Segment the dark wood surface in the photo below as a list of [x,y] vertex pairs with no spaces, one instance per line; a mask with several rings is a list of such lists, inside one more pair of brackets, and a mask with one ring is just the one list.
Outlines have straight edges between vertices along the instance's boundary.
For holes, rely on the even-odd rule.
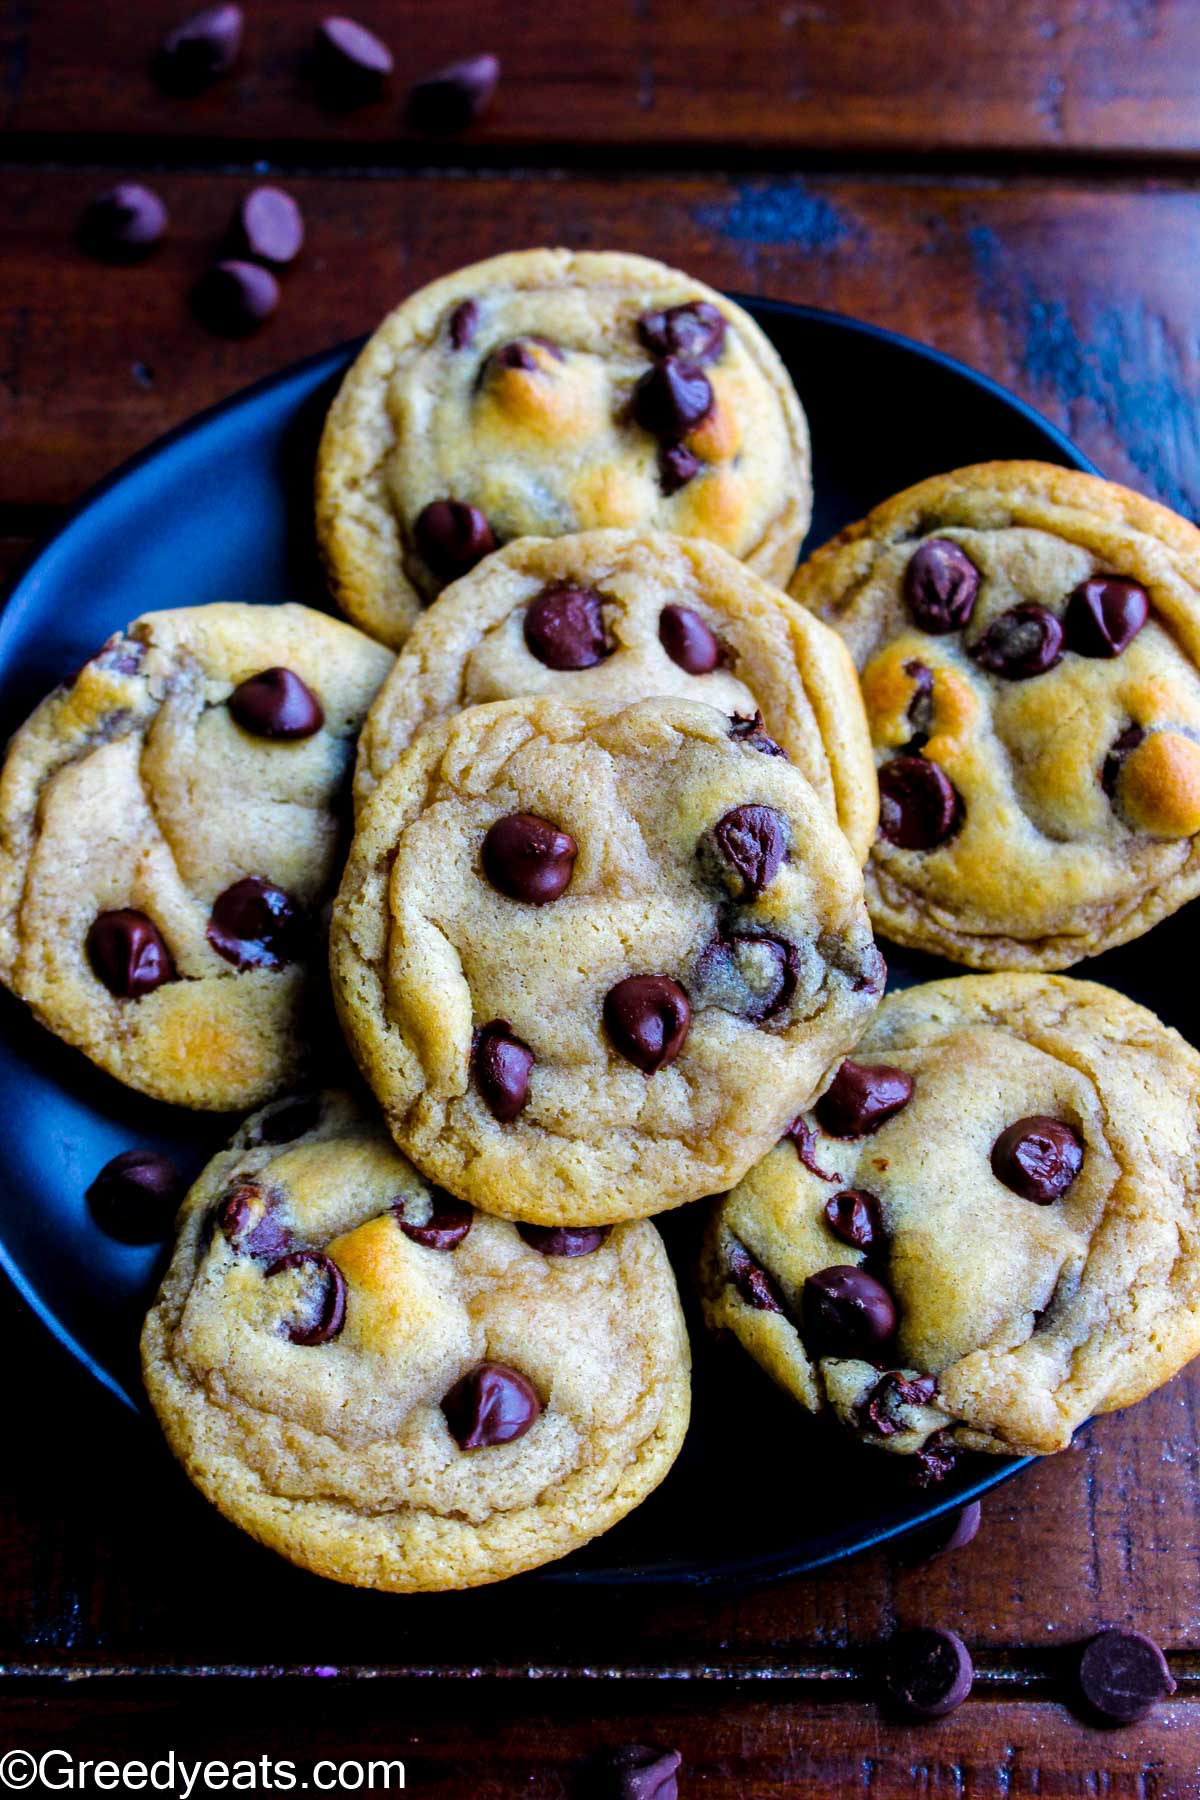
[[[284,0],[254,6],[240,69],[195,102],[167,101],[145,72],[159,28],[187,8],[34,0],[0,9],[0,215],[6,238],[0,297],[0,579],[7,581],[80,491],[163,430],[281,364],[367,329],[393,299],[432,274],[500,248],[545,241],[651,250],[727,287],[826,306],[891,326],[965,358],[1039,405],[1109,472],[1192,514],[1200,508],[1200,415],[1195,407],[1200,216],[1192,163],[1200,143],[1200,10],[1182,0],[1015,0],[1010,4],[629,0],[629,4],[362,3],[356,15],[385,29],[399,60],[389,99],[342,117],[317,104],[301,62],[313,15]],[[679,1745],[683,1796],[1200,1796],[1200,1372],[1189,1375],[990,1496],[976,1543],[925,1567],[892,1552],[758,1592],[605,1599],[520,1583],[481,1594],[400,1600],[334,1589],[291,1571],[221,1522],[187,1486],[151,1433],[90,1385],[5,1287],[6,1454],[0,1462],[0,1747],[66,1745],[80,1755],[403,1756],[411,1792],[456,1796],[572,1795],[584,1756],[628,1738]],[[187,300],[258,160],[272,167],[304,205],[310,241],[266,330],[235,344],[208,336]],[[1143,1726],[1099,1732],[1066,1706],[1069,1646],[1100,1624],[1127,1621],[1153,1633],[1168,1651],[1180,1691]],[[973,1698],[950,1720],[917,1729],[881,1717],[871,1687],[879,1647],[896,1628],[933,1621],[961,1631],[981,1671]],[[504,54],[507,74],[492,118],[461,142],[416,141],[401,124],[407,78],[481,46]],[[172,210],[172,237],[144,267],[115,271],[85,259],[73,231],[88,195],[135,170],[159,187]],[[819,1458],[797,1451],[789,1480],[820,1483]],[[869,396],[847,394],[870,432]]]

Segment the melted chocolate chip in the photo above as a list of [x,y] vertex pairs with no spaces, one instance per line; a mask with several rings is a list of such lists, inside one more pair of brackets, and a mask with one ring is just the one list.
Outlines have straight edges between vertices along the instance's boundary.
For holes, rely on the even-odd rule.
[[801,1164],[821,1180],[832,1182],[841,1182],[841,1174],[828,1172],[817,1164],[815,1153],[816,1134],[802,1116],[795,1119],[784,1135],[792,1142]]
[[460,1449],[465,1451],[506,1443],[524,1436],[540,1416],[542,1405],[537,1392],[525,1376],[506,1366],[494,1363],[483,1363],[466,1374],[444,1397],[441,1407],[449,1428]]
[[324,19],[316,29],[313,51],[313,72],[316,83],[331,100],[344,105],[364,101],[380,94],[394,67],[392,53],[382,39],[354,20],[337,16]]
[[490,106],[499,82],[501,66],[497,56],[482,54],[451,63],[420,81],[410,91],[407,110],[409,122],[418,130],[431,135],[453,134],[463,131],[482,116]]
[[266,185],[255,188],[241,200],[235,212],[230,240],[237,252],[281,268],[294,262],[303,246],[305,232],[302,212],[294,197],[281,188]]
[[651,366],[637,382],[633,396],[633,412],[637,423],[652,436],[666,444],[679,443],[711,413],[714,401],[711,385],[700,368],[677,357],[669,356]]
[[698,1003],[735,1014],[756,1025],[766,1023],[785,1012],[795,993],[799,978],[799,957],[794,945],[778,937],[750,932],[731,932],[713,939],[697,959],[694,978]]
[[815,1114],[820,1127],[832,1137],[851,1139],[872,1134],[907,1105],[914,1090],[913,1079],[901,1069],[888,1065],[864,1065],[847,1058],[841,1065],[830,1086],[815,1106]]
[[548,668],[563,671],[575,671],[595,666],[612,653],[614,647],[605,633],[601,597],[594,589],[563,583],[549,586],[528,605],[524,621],[524,640],[531,653]]
[[402,1232],[411,1240],[421,1246],[439,1252],[451,1251],[466,1238],[472,1228],[474,1213],[473,1206],[432,1185],[429,1189],[429,1212],[423,1223],[415,1223],[408,1220],[406,1213],[412,1197],[405,1196],[393,1203],[392,1212]]
[[569,886],[578,847],[573,837],[534,813],[517,813],[495,821],[484,836],[481,852],[482,869],[492,887],[512,900],[543,906],[558,899]]
[[763,716],[760,711],[751,716],[732,714],[729,730],[730,738],[764,754],[781,757],[788,760],[786,751],[765,732]]
[[981,577],[978,569],[958,543],[944,538],[933,538],[921,545],[910,559],[905,572],[904,587],[906,602],[917,624],[930,635],[943,635],[963,628],[970,620],[979,592]]
[[478,508],[458,500],[438,499],[427,504],[417,516],[414,525],[414,537],[419,554],[437,578],[448,583],[465,574],[496,547],[496,539],[488,520]]
[[912,1460],[912,1480],[918,1487],[925,1488],[937,1485],[951,1473],[958,1459],[958,1450],[952,1439],[951,1430],[947,1427],[932,1434]]
[[1160,1647],[1149,1637],[1132,1629],[1109,1628],[1094,1636],[1083,1648],[1078,1671],[1079,1686],[1088,1705],[1106,1721],[1127,1725],[1145,1717],[1156,1702],[1177,1691]]
[[804,1341],[812,1356],[873,1357],[894,1336],[897,1320],[895,1301],[880,1281],[864,1270],[847,1264],[827,1268],[807,1277],[801,1296],[801,1318]]
[[630,1744],[609,1752],[597,1760],[590,1789],[595,1800],[678,1800],[677,1772],[682,1760],[679,1751],[667,1751],[647,1746]]
[[884,1238],[879,1202],[876,1196],[866,1190],[846,1190],[831,1197],[824,1205],[824,1217],[832,1232],[843,1242],[865,1253],[876,1251],[882,1246]]
[[156,62],[156,72],[162,86],[171,93],[182,95],[194,94],[229,69],[237,58],[242,42],[244,20],[241,7],[233,4],[212,6],[196,13],[171,30],[163,40]]
[[291,1233],[282,1218],[278,1200],[255,1183],[244,1183],[227,1194],[215,1207],[213,1222],[220,1230],[234,1252],[264,1260],[276,1259],[291,1248]]
[[286,892],[258,876],[248,876],[229,887],[215,900],[205,934],[214,951],[239,969],[255,968],[278,969],[296,960],[304,948],[305,922],[298,906]]
[[86,949],[93,972],[111,993],[119,999],[139,999],[176,977],[174,963],[158,929],[145,913],[129,908],[101,912],[93,922],[87,934]]
[[1005,679],[1018,680],[1033,678],[1051,670],[1062,660],[1064,642],[1063,628],[1057,617],[1044,606],[1031,602],[1015,606],[994,619],[969,653],[981,668]]
[[709,674],[725,660],[720,640],[699,614],[690,608],[670,603],[661,610],[659,620],[659,640],[670,659],[691,675]]
[[675,1061],[684,1043],[691,1023],[691,1008],[685,990],[671,978],[659,974],[628,977],[614,985],[606,994],[603,1005],[603,1018],[609,1036],[617,1052],[648,1076]]
[[919,1628],[896,1635],[888,1646],[887,1659],[883,1680],[886,1696],[895,1707],[912,1717],[929,1720],[946,1716],[968,1698],[973,1682],[973,1665],[963,1640],[953,1631],[930,1628]]
[[168,225],[167,207],[154,191],[139,183],[120,183],[101,194],[88,205],[80,226],[80,243],[93,256],[108,262],[133,262],[148,254],[164,236]]
[[921,756],[901,753],[878,770],[880,801],[879,834],[887,842],[906,850],[928,851],[947,841],[960,827],[963,811],[961,798],[950,779],[938,764]]
[[786,1310],[774,1281],[738,1240],[731,1239],[726,1252],[730,1276],[737,1290],[745,1302],[755,1309],[784,1315]]
[[910,659],[903,664],[903,670],[914,682],[914,690],[906,712],[906,717],[913,730],[913,735],[904,748],[909,755],[916,755],[923,749],[933,731],[934,718],[933,699],[933,672],[927,665],[917,659]]
[[279,1104],[259,1121],[253,1141],[259,1143],[281,1144],[294,1141],[316,1129],[320,1121],[322,1108],[320,1095],[295,1096]]
[[479,319],[479,306],[473,298],[467,298],[458,304],[451,313],[448,329],[452,349],[459,350],[469,347],[474,339]]
[[660,445],[657,459],[660,489],[664,497],[670,497],[691,482],[700,471],[702,465],[700,459],[682,443]]
[[907,1407],[928,1406],[936,1397],[936,1380],[931,1376],[909,1379],[897,1371],[889,1371],[875,1383],[858,1409],[860,1424],[885,1438],[893,1436],[904,1427],[902,1409]]
[[265,1278],[269,1279],[290,1271],[302,1271],[303,1289],[298,1309],[282,1326],[283,1333],[296,1345],[318,1346],[338,1336],[344,1326],[347,1294],[345,1278],[335,1262],[322,1251],[303,1249],[286,1253],[267,1268]]
[[525,1241],[544,1256],[571,1259],[590,1254],[602,1247],[612,1228],[608,1225],[574,1228],[557,1226],[547,1227],[522,1223],[518,1228]]
[[484,1103],[497,1121],[503,1124],[510,1123],[519,1116],[529,1100],[530,1076],[536,1058],[530,1047],[516,1036],[507,1020],[496,1020],[480,1028],[473,1047],[472,1064],[475,1082]]
[[286,667],[276,666],[264,670],[240,683],[229,696],[228,707],[236,722],[247,732],[260,737],[289,740],[302,739],[314,735],[324,725],[324,711],[318,699],[300,676]]
[[1122,654],[1145,625],[1149,611],[1149,596],[1141,585],[1123,578],[1096,576],[1080,584],[1070,596],[1064,619],[1067,647],[1078,654],[1094,658],[1112,658]]
[[490,361],[493,366],[503,369],[519,370],[525,372],[539,372],[540,366],[531,348],[535,345],[550,353],[558,361],[564,360],[564,353],[560,346],[550,339],[542,336],[535,335],[528,338],[514,340],[499,347],[492,354]]
[[1110,798],[1114,796],[1122,765],[1130,753],[1144,741],[1146,734],[1143,728],[1137,725],[1129,725],[1118,735],[1106,757],[1101,772],[1101,783],[1105,792]]
[[758,897],[773,881],[787,855],[790,832],[786,819],[773,808],[760,805],[745,805],[734,808],[723,816],[713,829],[712,837],[721,861],[733,878],[731,887],[735,899],[748,900]]
[[1034,1115],[1017,1121],[1005,1129],[996,1140],[991,1153],[991,1167],[997,1179],[1021,1197],[1040,1205],[1052,1204],[1068,1191],[1083,1166],[1083,1143],[1077,1131],[1070,1125],[1045,1115]]
[[695,301],[643,315],[638,322],[638,336],[644,347],[655,357],[677,356],[690,363],[700,365],[718,360],[723,351],[728,323],[718,308],[709,301]]
[[133,1149],[117,1155],[102,1167],[84,1195],[97,1224],[111,1237],[128,1244],[147,1244],[159,1241],[168,1234],[185,1186],[174,1164],[166,1157],[151,1150]]
[[280,298],[280,288],[275,276],[266,268],[247,260],[233,258],[220,261],[201,275],[193,290],[192,303],[196,315],[208,329],[222,335],[233,337],[246,335],[266,321],[276,311]]

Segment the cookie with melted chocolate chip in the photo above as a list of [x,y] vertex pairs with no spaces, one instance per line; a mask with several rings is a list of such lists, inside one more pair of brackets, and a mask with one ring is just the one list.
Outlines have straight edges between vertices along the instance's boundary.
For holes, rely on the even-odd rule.
[[868,900],[876,927],[888,937],[977,968],[1057,969],[1140,935],[1200,891],[1200,531],[1168,509],[1096,477],[1034,462],[984,464],[928,480],[886,502],[803,564],[790,587],[792,595],[842,634],[860,672],[879,774],[881,824],[867,871]]
[[657,1212],[729,1186],[761,1155],[854,1043],[878,1001],[884,972],[869,932],[857,863],[830,812],[804,776],[766,737],[709,706],[662,696],[618,712],[535,697],[474,706],[426,728],[385,774],[362,810],[331,927],[331,968],[343,1029],[400,1146],[441,1187],[502,1216],[543,1225],[585,1226]]
[[49,696],[14,736],[0,779],[0,977],[51,1030],[131,1087],[173,1103],[222,1111],[257,1104],[294,1081],[307,1053],[302,1023],[313,970],[324,960],[319,912],[335,880],[344,793],[363,716],[390,666],[389,653],[357,630],[303,607],[218,604],[146,615],[112,638],[74,677]]
[[812,510],[808,426],[786,370],[767,338],[742,308],[687,275],[633,255],[541,249],[502,255],[459,271],[413,294],[383,321],[344,380],[325,425],[317,471],[317,531],[337,602],[354,621],[393,647],[401,644],[425,605],[500,543],[607,527],[668,531],[717,543],[766,579],[783,583],[790,576]]
[[713,1211],[702,1258],[701,1283],[708,1322],[731,1332],[779,1384],[811,1412],[831,1409],[865,1444],[918,1459],[928,1479],[948,1469],[958,1449],[1043,1455],[1063,1448],[1086,1418],[1129,1404],[1161,1385],[1200,1350],[1200,1182],[1200,1054],[1143,1008],[1097,984],[1034,974],[992,974],[936,982],[890,995],[824,1096]]
[[689,1416],[689,1349],[674,1278],[659,1235],[648,1221],[621,1224],[562,1242],[531,1243],[513,1226],[454,1200],[424,1181],[392,1144],[381,1124],[348,1095],[328,1092],[309,1098],[305,1114],[284,1103],[250,1119],[200,1175],[181,1209],[174,1255],[142,1334],[146,1390],[171,1447],[194,1482],[228,1518],[292,1561],[334,1580],[395,1591],[469,1587],[550,1562],[609,1528],[659,1484],[680,1449]]

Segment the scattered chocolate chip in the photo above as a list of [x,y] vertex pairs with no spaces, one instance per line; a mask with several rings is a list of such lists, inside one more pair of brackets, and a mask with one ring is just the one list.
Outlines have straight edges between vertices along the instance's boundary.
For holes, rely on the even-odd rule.
[[328,1342],[340,1333],[344,1325],[347,1293],[345,1278],[335,1262],[322,1251],[303,1249],[286,1253],[267,1268],[265,1278],[269,1279],[291,1271],[303,1271],[304,1283],[299,1310],[283,1325],[284,1333],[295,1345],[314,1346]]
[[148,254],[165,234],[168,223],[167,207],[154,191],[140,184],[130,182],[119,184],[96,197],[88,205],[80,226],[80,243],[89,253],[102,260],[112,262],[133,262]]
[[1137,725],[1129,725],[1118,735],[1106,757],[1101,772],[1101,785],[1110,799],[1114,796],[1121,767],[1129,754],[1143,742],[1146,734],[1143,728]]
[[951,1473],[958,1459],[958,1449],[953,1441],[950,1427],[946,1427],[932,1434],[912,1459],[912,1480],[917,1487],[926,1488],[937,1485]]
[[897,1314],[892,1296],[879,1280],[862,1269],[851,1265],[834,1265],[807,1277],[801,1297],[801,1321],[806,1346],[814,1356],[871,1357],[888,1342],[896,1330]]
[[746,900],[757,898],[771,884],[787,856],[790,833],[787,820],[773,808],[752,804],[737,807],[725,814],[714,827],[712,836],[723,863],[735,878],[733,885],[735,899]]
[[762,933],[732,932],[712,939],[696,962],[694,976],[698,1004],[715,1007],[746,1019],[750,1024],[761,1025],[784,1013],[794,996],[799,978],[799,959],[794,945],[782,939]]
[[637,383],[633,395],[633,413],[638,424],[660,442],[668,444],[680,442],[709,415],[715,402],[711,386],[701,369],[676,357],[670,356],[650,366]]
[[784,1135],[792,1142],[798,1157],[803,1166],[820,1179],[830,1182],[839,1182],[842,1178],[840,1174],[828,1172],[819,1166],[815,1157],[816,1134],[802,1116],[795,1119]]
[[880,1249],[884,1238],[879,1202],[876,1196],[866,1190],[846,1190],[831,1197],[824,1206],[824,1217],[832,1232],[843,1242],[865,1253]]
[[448,333],[452,348],[457,351],[469,347],[474,339],[479,319],[479,306],[473,298],[467,298],[456,306],[450,316],[448,327]]
[[540,1415],[542,1407],[538,1394],[526,1377],[511,1368],[495,1363],[483,1363],[466,1374],[444,1397],[441,1407],[449,1429],[461,1450],[489,1447],[519,1439],[530,1429]]
[[651,1075],[676,1059],[687,1036],[691,1020],[691,1010],[687,994],[677,982],[663,975],[643,975],[624,979],[609,989],[603,1004],[604,1023],[616,1051],[646,1074]]
[[283,268],[292,263],[299,254],[304,242],[304,221],[299,205],[291,195],[280,188],[266,185],[255,188],[241,200],[235,212],[231,234],[237,253]]
[[417,550],[434,575],[444,582],[449,582],[466,573],[497,547],[495,535],[484,514],[477,508],[464,502],[441,498],[426,505],[418,515],[414,524],[414,534]]
[[883,1682],[885,1693],[891,1704],[910,1716],[922,1719],[936,1719],[947,1715],[963,1702],[971,1691],[974,1671],[970,1655],[961,1638],[955,1632],[934,1628],[919,1628],[896,1635],[889,1644]]
[[291,1233],[282,1218],[279,1204],[275,1197],[253,1182],[236,1186],[218,1203],[212,1219],[235,1253],[249,1255],[262,1260],[274,1260],[291,1249]]
[[481,851],[482,870],[492,887],[510,899],[534,905],[544,905],[559,899],[570,883],[578,847],[572,836],[537,815],[521,812],[497,820],[484,835]]
[[242,42],[244,19],[241,7],[233,4],[223,4],[199,11],[171,30],[163,40],[156,62],[156,72],[161,84],[170,92],[181,95],[194,94],[228,70],[237,58]]
[[292,670],[278,665],[264,670],[240,683],[229,696],[228,707],[236,722],[249,733],[266,738],[291,740],[307,738],[319,731],[324,723],[323,707],[308,685]]
[[753,716],[732,714],[729,731],[730,738],[764,754],[781,757],[788,760],[786,751],[766,733],[762,713],[757,711]]
[[293,1097],[277,1105],[261,1119],[256,1129],[254,1142],[280,1144],[294,1141],[316,1129],[320,1121],[322,1108],[320,1095],[305,1095]]
[[682,489],[698,474],[702,465],[699,458],[683,444],[660,445],[658,456],[658,466],[660,490],[665,497],[669,497]]
[[428,1191],[430,1206],[428,1215],[423,1223],[413,1223],[406,1218],[406,1211],[411,1197],[404,1197],[394,1202],[392,1210],[402,1232],[411,1240],[421,1246],[439,1252],[451,1251],[466,1238],[472,1228],[474,1213],[473,1206],[432,1185]]
[[601,598],[595,590],[564,583],[549,586],[527,606],[524,622],[524,640],[531,653],[548,668],[563,671],[575,671],[595,666],[612,653],[614,647],[605,632]]
[[905,1539],[902,1547],[906,1560],[915,1562],[931,1560],[940,1555],[950,1553],[971,1543],[977,1535],[981,1519],[980,1501],[973,1501],[965,1506],[942,1515],[929,1526],[911,1534]]
[[894,1436],[904,1425],[902,1409],[906,1407],[929,1406],[936,1396],[936,1380],[931,1376],[909,1379],[897,1371],[888,1371],[876,1382],[858,1408],[859,1419],[864,1428],[872,1429],[884,1438]]
[[729,1272],[736,1288],[746,1303],[757,1310],[785,1314],[786,1309],[774,1281],[738,1240],[731,1238],[727,1253]]
[[316,29],[313,48],[313,73],[316,82],[330,100],[343,104],[350,104],[376,97],[381,93],[393,69],[393,57],[387,45],[375,34],[354,20],[335,16],[324,19]]
[[1067,647],[1078,654],[1088,657],[1112,658],[1122,654],[1145,625],[1149,611],[1149,595],[1140,584],[1122,578],[1097,576],[1081,583],[1070,595],[1064,619]]
[[933,700],[933,672],[927,665],[916,659],[910,659],[903,664],[903,670],[914,682],[914,691],[906,711],[906,717],[913,730],[913,735],[904,748],[909,755],[916,755],[923,749],[932,733],[934,721]]
[[217,263],[202,275],[193,290],[193,307],[201,322],[211,330],[226,336],[243,336],[255,329],[273,314],[279,304],[280,292],[278,282],[270,271],[255,263],[238,259],[228,259]]
[[168,1234],[185,1185],[173,1163],[165,1156],[150,1150],[134,1149],[119,1154],[105,1164],[86,1191],[85,1198],[99,1227],[112,1237],[124,1243],[140,1245],[160,1241]]
[[864,1065],[847,1058],[841,1065],[830,1086],[815,1106],[815,1114],[821,1128],[835,1138],[850,1139],[872,1134],[907,1105],[914,1090],[913,1079],[901,1069],[888,1065]]
[[960,545],[952,540],[934,537],[921,545],[909,560],[904,577],[905,597],[910,611],[919,626],[931,635],[943,635],[963,628],[970,620],[978,595],[981,581],[980,572]]
[[638,336],[645,348],[655,357],[678,357],[689,363],[700,365],[718,360],[723,351],[727,327],[726,319],[715,305],[706,301],[695,301],[644,315],[638,321]]
[[981,668],[1008,680],[1028,679],[1050,671],[1061,661],[1064,643],[1063,627],[1057,617],[1044,606],[1033,602],[1018,605],[999,615],[968,652]]
[[482,1027],[476,1035],[472,1055],[472,1065],[475,1081],[483,1101],[499,1123],[511,1123],[528,1103],[530,1076],[535,1060],[533,1050],[513,1033],[507,1020],[496,1020]]
[[632,1744],[612,1750],[597,1760],[593,1773],[591,1792],[597,1800],[678,1800],[677,1772],[682,1760],[679,1752]]
[[257,876],[246,876],[227,889],[214,901],[206,932],[208,942],[219,955],[239,969],[256,968],[278,969],[297,959],[303,946],[304,922],[299,908],[286,892]]
[[493,54],[484,54],[451,63],[417,83],[410,92],[408,102],[408,119],[417,130],[427,134],[442,135],[460,133],[484,115],[493,100],[500,77],[500,62]]
[[158,928],[144,913],[133,909],[116,909],[100,913],[87,932],[86,949],[93,972],[115,997],[123,999],[141,998],[175,977],[174,963]]
[[1156,1703],[1177,1690],[1160,1647],[1150,1637],[1128,1628],[1111,1628],[1101,1631],[1083,1646],[1077,1677],[1084,1698],[1093,1711],[1112,1724],[1131,1724],[1145,1717]]
[[724,659],[721,641],[700,615],[691,608],[670,604],[662,608],[659,619],[659,640],[670,659],[690,674],[701,675],[712,672]]
[[1079,1174],[1083,1160],[1083,1143],[1077,1131],[1066,1123],[1045,1115],[1034,1115],[1017,1121],[1002,1132],[995,1141],[991,1154],[991,1167],[997,1179],[1021,1197],[1040,1205],[1049,1205],[1064,1195]]
[[544,1256],[569,1259],[591,1254],[602,1246],[610,1233],[611,1227],[606,1225],[585,1228],[547,1227],[522,1223],[518,1228],[525,1241]]
[[901,753],[884,764],[878,771],[880,802],[879,834],[888,842],[902,849],[928,851],[947,841],[960,827],[963,809],[961,799],[950,779],[938,764],[921,756]]
[[537,345],[560,361],[564,360],[564,354],[560,346],[545,337],[535,336],[524,339],[519,339],[503,344],[494,351],[489,359],[490,364],[495,367],[526,372],[538,372],[541,366],[533,353],[533,346]]

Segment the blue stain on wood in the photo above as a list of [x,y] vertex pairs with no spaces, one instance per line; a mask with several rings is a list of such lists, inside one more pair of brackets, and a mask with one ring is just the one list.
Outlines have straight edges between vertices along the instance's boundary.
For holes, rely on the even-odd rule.
[[695,209],[696,222],[727,240],[757,244],[794,246],[810,254],[826,253],[857,233],[834,205],[824,197],[813,192],[799,180],[741,184],[735,199],[728,203]]

